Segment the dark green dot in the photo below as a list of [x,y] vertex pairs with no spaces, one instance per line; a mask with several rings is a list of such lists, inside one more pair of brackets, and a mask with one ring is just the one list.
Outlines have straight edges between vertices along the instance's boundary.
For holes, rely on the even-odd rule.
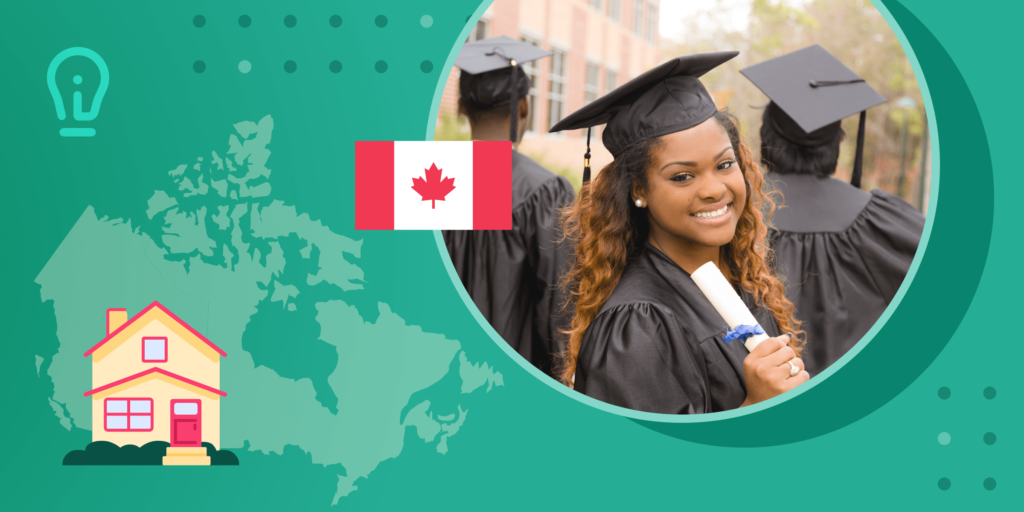
[[337,28],[341,26],[343,21],[341,16],[337,15],[332,15],[329,21],[331,26],[335,28]]
[[388,21],[387,17],[383,15],[380,15],[376,17],[375,22],[376,26],[380,28],[384,28],[388,23]]
[[193,65],[193,68],[196,73],[202,73],[205,71],[206,67],[205,63],[200,60],[196,60]]
[[985,398],[990,400],[995,398],[996,396],[996,392],[995,388],[991,387],[988,387],[984,390],[983,394]]
[[939,482],[938,480],[938,485],[939,489],[944,491],[949,489],[951,486],[951,481],[947,478],[940,478]]
[[239,17],[238,22],[239,26],[243,28],[247,28],[251,25],[252,21],[250,16],[246,15],[243,15]]
[[335,73],[339,73],[342,69],[342,63],[339,61],[335,60],[330,63],[329,68],[331,72]]
[[995,489],[996,487],[996,483],[995,479],[991,478],[986,478],[983,485],[985,489],[990,491]]
[[284,25],[289,28],[291,28],[295,26],[297,22],[296,16],[292,15],[287,15],[284,19]]
[[425,60],[421,63],[420,68],[423,73],[429,73],[433,70],[433,65],[429,60]]
[[297,67],[297,65],[294,61],[290,60],[285,62],[284,66],[284,70],[288,73],[292,73],[296,71]]
[[201,28],[205,25],[206,21],[204,16],[200,15],[196,15],[193,20],[194,27]]
[[379,73],[383,73],[387,71],[388,67],[387,63],[385,61],[381,60],[375,64],[375,70]]
[[940,399],[944,400],[948,399],[951,395],[951,390],[947,387],[941,387],[938,391],[938,395]]
[[993,445],[996,441],[996,436],[993,432],[989,432],[984,435],[983,439],[985,444],[989,445]]

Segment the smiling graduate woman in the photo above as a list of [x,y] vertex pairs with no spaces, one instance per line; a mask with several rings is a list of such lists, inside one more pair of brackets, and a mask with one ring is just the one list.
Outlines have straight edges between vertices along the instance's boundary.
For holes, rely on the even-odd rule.
[[[770,399],[808,380],[800,355],[799,327],[780,281],[772,274],[766,242],[767,230],[761,207],[771,212],[774,204],[762,191],[763,178],[750,150],[741,141],[734,117],[718,110],[698,78],[738,53],[719,52],[678,57],[654,68],[562,120],[551,131],[585,128],[607,123],[601,139],[615,158],[592,182],[586,183],[564,217],[566,235],[576,244],[576,261],[564,280],[575,309],[567,351],[563,354],[562,379],[580,392],[605,402],[635,410],[673,414],[694,414],[728,410]],[[771,338],[749,353],[741,341],[725,342],[728,326],[689,275],[706,262],[715,262]]]

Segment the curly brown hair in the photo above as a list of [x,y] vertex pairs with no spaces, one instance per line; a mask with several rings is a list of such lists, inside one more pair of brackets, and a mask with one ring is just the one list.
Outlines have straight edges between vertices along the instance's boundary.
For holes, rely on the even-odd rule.
[[[662,142],[654,137],[629,147],[591,181],[582,187],[575,201],[562,212],[564,237],[575,245],[575,263],[562,279],[562,285],[569,295],[569,305],[574,307],[567,348],[562,354],[559,372],[564,383],[571,386],[584,333],[614,290],[627,266],[642,250],[649,233],[649,221],[645,210],[632,207],[631,192],[635,183],[641,189],[646,188],[646,175],[653,159],[652,155]],[[764,191],[764,179],[750,149],[742,142],[735,118],[726,111],[719,111],[713,117],[726,132],[736,153],[748,189],[747,200],[730,243],[721,247],[722,272],[731,283],[751,293],[757,302],[770,310],[783,332],[795,332],[798,338],[791,345],[799,356],[803,337],[799,322],[793,315],[793,304],[785,298],[783,285],[773,271],[772,254],[767,241],[767,220],[777,207],[772,198],[778,191]]]

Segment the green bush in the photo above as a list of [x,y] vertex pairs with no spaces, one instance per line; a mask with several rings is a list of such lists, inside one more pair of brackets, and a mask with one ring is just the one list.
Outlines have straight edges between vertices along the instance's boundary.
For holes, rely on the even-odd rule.
[[449,114],[444,114],[441,118],[441,122],[436,126],[434,140],[437,141],[471,141],[471,135],[468,123],[463,117]]
[[[162,465],[162,459],[166,454],[169,443],[162,441],[156,441],[147,443],[141,447],[133,445],[125,445],[120,447],[107,441],[92,442],[83,450],[75,450],[68,453],[63,460],[63,465]],[[202,443],[211,459],[211,465],[239,465],[238,459],[235,454],[226,450],[217,450],[209,443]]]

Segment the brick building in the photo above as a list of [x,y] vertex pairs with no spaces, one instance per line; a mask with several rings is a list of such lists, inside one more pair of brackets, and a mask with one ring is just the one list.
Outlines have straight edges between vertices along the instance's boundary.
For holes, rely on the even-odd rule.
[[[585,130],[554,134],[548,133],[548,129],[565,116],[659,63],[660,57],[658,29],[659,0],[495,0],[471,33],[469,41],[503,35],[528,42],[556,53],[523,66],[532,79],[530,98],[532,116],[519,150],[556,166],[582,169],[582,156],[585,150]],[[459,69],[453,68],[446,84],[438,116],[456,116],[457,110]],[[592,166],[598,170],[613,159],[600,142],[599,131],[595,130],[592,137]]]

